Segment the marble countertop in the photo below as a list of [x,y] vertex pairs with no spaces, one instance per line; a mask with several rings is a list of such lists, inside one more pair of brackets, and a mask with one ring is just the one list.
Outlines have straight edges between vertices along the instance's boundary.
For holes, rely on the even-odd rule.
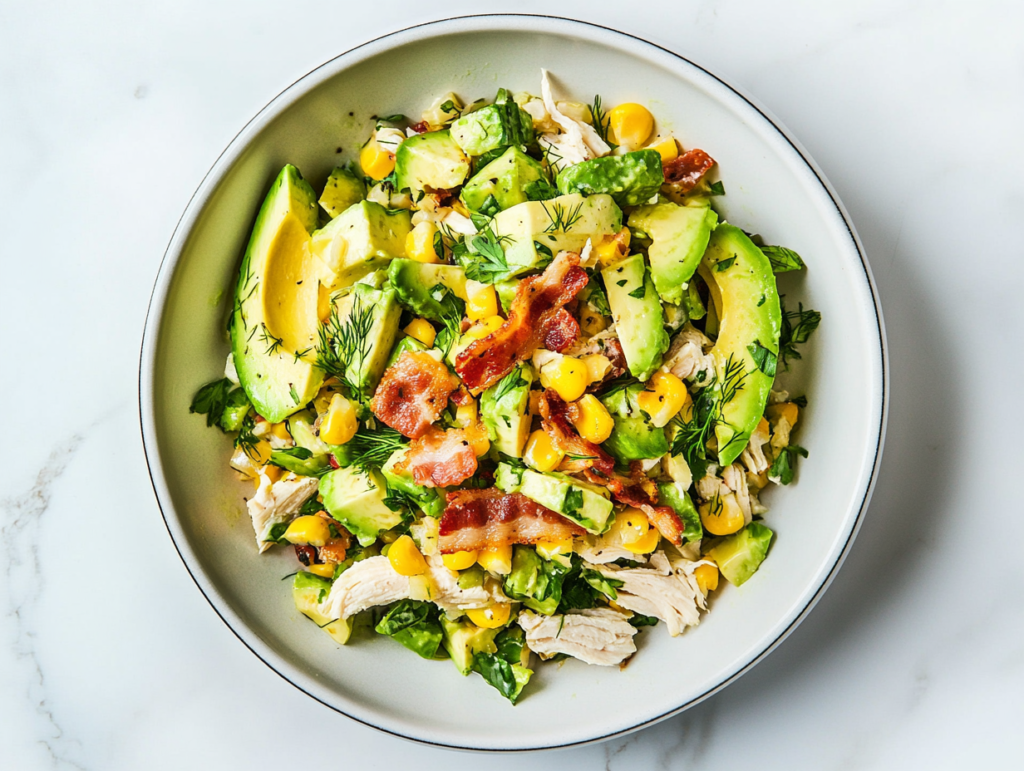
[[[0,494],[0,763],[4,769],[137,769],[315,767],[332,754],[301,744],[334,747],[332,761],[353,768],[452,769],[476,759],[389,738],[338,715],[303,695],[249,654],[203,600],[172,547],[150,488],[138,430],[136,380],[142,325],[157,266],[182,209],[216,156],[246,121],[291,81],[355,43],[436,16],[436,8],[403,0],[357,7],[302,1],[147,4],[102,0],[76,6],[39,0],[0,8],[0,266],[0,404],[6,404]],[[688,712],[627,738],[561,753],[487,758],[488,768],[686,768],[929,769],[1021,767],[1024,703],[1024,514],[1019,493],[1021,365],[1023,261],[1019,225],[1024,199],[1024,6],[1009,2],[715,2],[517,3],[517,10],[587,18],[683,52],[754,94],[792,130],[823,168],[850,211],[870,258],[885,310],[891,355],[892,401],[884,462],[869,514],[847,564],[815,611],[781,647],[739,682]],[[447,2],[446,15],[502,10],[500,3]]]

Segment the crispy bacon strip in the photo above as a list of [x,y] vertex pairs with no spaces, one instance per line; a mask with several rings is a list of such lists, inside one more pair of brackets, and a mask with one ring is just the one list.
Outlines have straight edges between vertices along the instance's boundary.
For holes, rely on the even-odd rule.
[[458,484],[473,476],[477,470],[477,449],[482,442],[488,439],[487,429],[478,423],[466,428],[455,428],[444,430],[433,426],[422,436],[412,441],[404,459],[394,466],[399,473],[410,470],[416,483],[429,487],[444,487]]
[[370,404],[371,410],[384,423],[410,438],[415,439],[424,435],[446,406],[450,394],[459,387],[458,380],[448,370],[446,366],[425,352],[406,351],[385,372]]
[[587,479],[593,483],[606,486],[618,502],[643,510],[662,536],[677,546],[682,544],[683,525],[675,511],[671,507],[658,505],[657,485],[643,473],[640,462],[634,461],[631,465],[631,473],[629,478],[613,473],[607,475],[593,472],[590,468],[584,471]]
[[474,342],[457,356],[455,369],[474,396],[497,382],[512,370],[517,363],[530,357],[543,342],[551,319],[585,287],[588,281],[587,273],[579,266],[579,255],[569,252],[560,252],[542,274],[524,279],[518,286],[507,319],[502,326],[490,335]]
[[546,325],[543,334],[543,347],[552,351],[563,353],[573,347],[580,337],[580,327],[578,322],[571,312],[565,308],[561,308],[551,316]]
[[698,149],[691,149],[678,157],[663,164],[665,182],[674,185],[679,192],[687,192],[695,187],[707,171],[716,163],[705,151]]
[[519,493],[506,494],[496,488],[453,491],[447,494],[447,505],[439,525],[439,549],[446,554],[458,551],[470,551],[511,544],[534,544],[541,541],[558,541],[585,534],[583,528]]
[[582,438],[575,429],[573,422],[577,408],[575,404],[566,404],[554,390],[548,388],[541,396],[539,407],[542,419],[542,428],[547,433],[555,447],[565,453],[566,457],[559,466],[559,471],[566,473],[577,473],[585,469],[594,468],[603,473],[612,474],[614,467],[614,459],[600,447]]

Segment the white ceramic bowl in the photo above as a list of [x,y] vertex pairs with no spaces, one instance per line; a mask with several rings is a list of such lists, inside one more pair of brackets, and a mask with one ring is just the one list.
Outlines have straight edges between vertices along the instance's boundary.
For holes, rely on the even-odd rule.
[[[868,502],[883,440],[887,383],[883,324],[868,267],[850,221],[832,189],[801,147],[757,104],[697,64],[642,40],[590,24],[550,17],[495,15],[453,19],[402,30],[344,53],[297,81],[260,112],[227,147],[191,199],[167,249],[155,286],[145,330],[140,369],[140,407],[145,449],[157,497],[175,546],[202,593],[242,642],[276,672],[323,704],[377,729],[430,744],[481,750],[518,750],[560,747],[608,738],[661,720],[708,697],[757,663],[792,630],[823,592],[848,551]],[[599,92],[607,103],[642,102],[688,147],[702,147],[716,159],[728,194],[715,201],[731,222],[798,251],[810,265],[805,274],[783,276],[779,284],[791,303],[802,300],[823,313],[823,322],[789,381],[811,401],[796,435],[811,455],[800,464],[798,483],[768,494],[766,522],[778,534],[768,559],[746,586],[721,590],[700,626],[673,640],[660,625],[639,635],[639,652],[624,671],[568,663],[540,667],[525,698],[515,708],[477,677],[462,679],[449,662],[425,662],[386,638],[340,647],[295,612],[284,576],[296,568],[292,552],[281,548],[259,558],[242,501],[243,488],[226,466],[230,441],[187,410],[196,387],[220,375],[228,348],[223,330],[229,293],[256,212],[271,180],[285,162],[294,163],[317,187],[337,160],[336,149],[355,150],[368,133],[369,115],[405,112],[414,115],[447,89],[469,98],[491,97],[499,86],[538,93],[541,66],[554,73],[560,93],[586,102]]]

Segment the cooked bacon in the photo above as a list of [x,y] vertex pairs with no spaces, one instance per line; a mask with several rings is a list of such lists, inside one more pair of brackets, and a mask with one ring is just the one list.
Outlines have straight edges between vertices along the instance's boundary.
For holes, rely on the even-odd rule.
[[326,562],[340,563],[344,561],[346,556],[347,551],[351,544],[350,536],[347,531],[341,531],[339,538],[331,538],[322,546],[318,550],[318,554],[321,561]]
[[473,397],[465,387],[460,384],[458,389],[451,393],[450,398],[451,402],[458,406],[464,406],[473,403]]
[[691,149],[680,156],[663,164],[664,177],[666,182],[675,186],[679,192],[687,192],[695,187],[707,171],[716,163],[705,151],[698,149]]
[[573,423],[578,407],[574,404],[566,404],[553,389],[547,389],[541,396],[539,407],[542,420],[542,428],[547,433],[555,447],[567,455],[558,468],[565,473],[577,473],[589,468],[595,468],[603,473],[612,473],[614,466],[614,459],[599,446],[584,439],[577,432]]
[[466,428],[453,428],[445,430],[432,426],[423,436],[413,440],[403,460],[395,465],[395,470],[401,473],[411,470],[415,483],[429,487],[444,487],[458,484],[473,476],[478,469],[476,446],[487,438],[487,430],[479,423]]
[[584,535],[583,528],[519,493],[507,494],[495,488],[453,491],[447,494],[447,505],[439,525],[439,548],[442,554],[460,551],[470,551],[511,544],[533,544],[543,541],[560,541],[571,537]]
[[563,353],[573,347],[580,337],[580,327],[575,317],[565,308],[561,308],[552,315],[545,327],[543,334],[543,347],[552,351]]
[[450,373],[445,365],[426,352],[405,351],[385,372],[370,404],[372,411],[381,421],[408,437],[414,439],[423,436],[445,408],[450,394],[459,387],[458,380]]
[[429,131],[429,124],[425,121],[421,121],[410,126],[411,130],[418,134],[422,134]]
[[456,370],[472,393],[478,394],[501,379],[512,370],[517,363],[530,357],[543,342],[551,319],[585,287],[588,281],[587,273],[579,266],[579,254],[562,251],[542,274],[524,279],[518,286],[507,319],[501,327],[487,337],[475,341],[456,357]]
[[662,536],[677,546],[682,544],[683,525],[672,507],[658,505],[657,486],[643,472],[640,463],[635,461],[631,465],[631,474],[630,479],[614,473],[607,474],[597,473],[588,468],[584,473],[589,481],[606,487],[618,502],[640,509],[646,514]]

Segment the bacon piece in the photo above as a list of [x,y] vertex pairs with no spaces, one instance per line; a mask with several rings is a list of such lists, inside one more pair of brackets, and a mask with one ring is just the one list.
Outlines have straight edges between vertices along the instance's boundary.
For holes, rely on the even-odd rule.
[[495,488],[453,491],[447,494],[447,505],[439,525],[439,550],[446,554],[458,551],[470,551],[511,544],[533,544],[543,541],[559,541],[576,536],[581,537],[586,533],[581,527],[519,493],[507,494]]
[[429,487],[444,487],[458,484],[473,476],[477,470],[477,450],[488,437],[486,428],[479,423],[466,428],[455,428],[444,430],[433,426],[420,437],[412,441],[404,458],[394,468],[400,473],[411,470],[415,483]]
[[645,475],[639,462],[635,461],[631,465],[631,474],[630,479],[614,473],[607,474],[597,473],[589,468],[584,471],[587,479],[593,483],[605,486],[618,502],[640,509],[647,515],[649,520],[657,529],[662,536],[677,546],[682,544],[683,525],[672,507],[658,505],[658,496],[656,484]]
[[678,191],[685,193],[694,188],[709,169],[716,163],[705,151],[698,149],[691,149],[682,155],[663,164],[664,177],[666,182],[675,186]]
[[573,347],[580,337],[580,327],[575,317],[566,308],[561,308],[553,315],[546,325],[543,334],[543,347],[552,351],[563,353]]
[[586,469],[595,468],[601,472],[611,474],[614,468],[614,459],[600,447],[582,438],[575,429],[573,423],[578,407],[574,404],[567,405],[553,389],[547,389],[541,396],[539,407],[542,419],[542,429],[548,434],[556,448],[565,453],[566,457],[559,466],[559,471],[566,473],[577,473]]
[[445,365],[426,352],[405,351],[399,358],[384,374],[371,402],[371,410],[384,423],[410,438],[415,439],[424,435],[446,406],[450,394],[459,387],[458,380],[450,373]]
[[411,130],[418,134],[422,134],[429,131],[429,124],[425,121],[421,121],[410,126]]
[[486,337],[475,341],[456,357],[456,370],[472,393],[476,395],[500,380],[513,369],[518,362],[529,358],[543,342],[551,321],[588,283],[588,275],[579,265],[579,254],[562,251],[542,274],[524,279],[518,286],[507,319],[501,327]]

